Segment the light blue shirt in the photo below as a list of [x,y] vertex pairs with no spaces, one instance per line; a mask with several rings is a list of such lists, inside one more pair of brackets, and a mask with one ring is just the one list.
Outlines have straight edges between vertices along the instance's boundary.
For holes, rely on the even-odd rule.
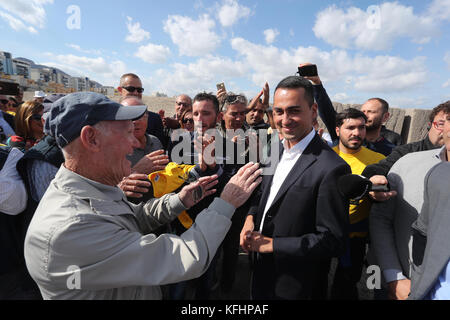
[[429,299],[434,300],[450,300],[450,260],[442,271],[434,287],[430,291],[429,296],[428,294]]

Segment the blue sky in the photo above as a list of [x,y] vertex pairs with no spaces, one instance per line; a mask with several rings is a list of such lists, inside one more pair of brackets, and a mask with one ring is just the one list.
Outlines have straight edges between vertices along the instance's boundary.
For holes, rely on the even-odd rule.
[[267,80],[272,89],[283,77],[295,74],[298,63],[309,61],[318,65],[319,73],[332,100],[344,103],[362,103],[368,98],[377,96],[385,99],[394,107],[432,108],[450,98],[450,0],[381,2],[367,1],[320,1],[278,0],[250,1],[242,0],[150,1],[136,0],[132,2],[96,0],[0,0],[0,50],[11,52],[14,57],[26,57],[38,63],[57,67],[74,76],[85,75],[105,85],[117,86],[121,74],[132,71],[141,77],[147,94],[157,91],[172,95],[183,93],[193,95],[200,91],[216,91],[215,84],[224,81],[228,90],[245,93],[249,97],[255,95]]

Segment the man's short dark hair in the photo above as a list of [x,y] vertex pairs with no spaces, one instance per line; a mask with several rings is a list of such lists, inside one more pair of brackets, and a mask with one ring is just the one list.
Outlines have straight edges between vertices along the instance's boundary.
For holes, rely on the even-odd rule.
[[275,92],[279,89],[295,89],[304,88],[305,90],[305,98],[311,108],[314,103],[314,94],[313,87],[309,80],[299,76],[289,76],[280,81],[280,82],[277,86],[274,92]]
[[216,112],[217,115],[219,112],[219,102],[217,98],[214,94],[210,93],[202,92],[203,93],[199,93],[194,97],[193,102],[193,104],[198,101],[203,101],[208,100],[213,102],[215,112]]
[[367,116],[361,111],[357,109],[353,108],[348,108],[341,112],[336,115],[336,127],[341,127],[346,119],[354,119],[363,118],[367,123]]
[[371,98],[367,100],[370,101],[374,101],[372,100],[378,101],[381,105],[383,110],[383,114],[387,113],[389,110],[389,105],[387,101],[383,99],[379,98]]
[[443,112],[446,114],[450,114],[450,100],[446,101],[447,102],[442,103],[433,109],[431,113],[429,119],[431,124],[436,116],[436,115],[442,111]]

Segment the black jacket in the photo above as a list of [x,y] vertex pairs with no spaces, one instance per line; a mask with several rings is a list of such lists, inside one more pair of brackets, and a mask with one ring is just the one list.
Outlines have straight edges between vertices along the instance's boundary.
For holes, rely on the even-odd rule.
[[[345,250],[345,243],[348,236],[349,217],[348,212],[349,202],[338,192],[337,183],[339,176],[351,173],[350,167],[316,134],[286,178],[266,214],[261,234],[273,238],[273,253],[261,254],[255,256],[252,286],[252,295],[254,299],[262,300],[283,299],[325,299],[327,288],[329,266],[331,258],[340,256]],[[265,175],[262,182],[252,197],[252,206],[248,212],[254,216],[255,231],[259,231],[264,211],[270,191],[274,175]],[[284,148],[280,143],[280,156]]]

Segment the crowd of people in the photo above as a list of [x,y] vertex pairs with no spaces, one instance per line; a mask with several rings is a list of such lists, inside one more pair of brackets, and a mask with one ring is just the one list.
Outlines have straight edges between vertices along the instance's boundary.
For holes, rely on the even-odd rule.
[[[75,299],[126,299],[209,300],[216,289],[228,296],[236,286],[250,285],[248,299],[259,300],[338,299],[359,300],[358,286],[364,266],[375,265],[381,269],[382,286],[374,291],[374,299],[450,299],[450,246],[446,246],[449,207],[450,155],[450,100],[436,106],[430,114],[427,136],[423,140],[405,144],[401,136],[383,126],[390,116],[388,102],[381,98],[369,98],[360,109],[349,108],[336,113],[319,76],[288,76],[275,87],[272,107],[268,83],[251,99],[218,86],[216,94],[202,92],[193,97],[183,93],[176,97],[173,116],[166,116],[166,111],[152,112],[142,99],[144,90],[140,77],[129,72],[121,77],[118,89],[121,96],[119,103],[93,92],[47,95],[37,91],[33,100],[23,102],[23,91],[16,97],[0,96],[0,255],[0,300]],[[342,187],[342,179],[357,174],[366,184]],[[250,270],[237,270],[239,254],[248,257]],[[250,272],[250,284],[237,283],[236,272]],[[356,189],[360,196],[349,195],[346,189]],[[328,132],[317,124],[320,116]]]

